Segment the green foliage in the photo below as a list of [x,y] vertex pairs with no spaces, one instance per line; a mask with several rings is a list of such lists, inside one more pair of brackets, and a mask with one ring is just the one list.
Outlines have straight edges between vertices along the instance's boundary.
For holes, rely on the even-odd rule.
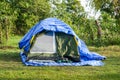
[[[101,20],[101,24],[103,31],[103,37],[102,35],[103,40],[105,43],[103,44],[112,44],[110,45],[116,44],[120,44],[120,35],[119,37],[120,31],[120,26],[117,26],[116,21],[116,19],[112,18],[111,15],[108,14],[104,12],[102,14],[102,18],[104,19]],[[107,41],[107,42],[106,43],[106,41]]]
[[0,7],[1,5],[0,10],[0,32],[1,30],[0,35],[0,43],[2,43],[7,42],[5,41],[9,39],[8,38],[11,33],[13,26],[12,28],[14,19],[13,16],[14,15],[10,13],[12,13],[12,9],[10,8],[10,4],[6,1],[0,1]]
[[[105,45],[120,44],[119,39],[120,41],[120,35],[119,37],[120,31],[120,26],[119,22],[120,22],[119,14],[119,10],[117,10],[119,8],[119,2],[118,0],[114,0],[111,2],[110,0],[100,1],[98,3],[98,0],[92,0],[91,3],[93,3],[93,7],[97,9],[97,10],[100,9],[101,11],[101,16],[99,20],[98,20],[102,30],[102,32],[100,40],[97,36],[98,31],[98,27],[95,22],[95,19],[87,19],[84,11],[83,8],[80,3],[79,0],[35,0],[37,1],[29,0],[1,0],[0,3],[0,26],[0,43],[4,43],[9,41],[7,41],[9,35],[14,34],[20,34],[18,35],[24,34],[39,21],[48,17],[55,17],[62,20],[63,21],[72,27],[72,28],[80,38],[84,40],[87,44],[92,45],[102,46]],[[116,15],[114,14],[112,13],[116,13]],[[105,5],[109,4],[108,5],[108,6]],[[117,9],[115,10],[113,9]]]
[[120,23],[120,1],[118,0],[93,0],[93,5],[97,10],[100,9],[102,11],[107,13],[112,16],[113,19],[116,19],[116,26],[120,27],[118,26],[120,26],[119,21]]
[[50,11],[50,7],[48,3],[48,1],[44,0],[35,0],[37,1],[29,0],[24,1],[26,0],[1,0],[0,3],[0,30],[1,31],[0,34],[0,43],[4,43],[9,42],[6,40],[8,40],[10,35],[14,33],[14,34],[18,33],[16,34],[24,34],[36,23],[40,20],[45,18],[48,17]]
[[[101,46],[117,44],[120,45],[119,41],[120,37],[119,39],[120,28],[118,24],[116,24],[116,21],[119,21],[117,20],[116,19],[111,17],[111,15],[105,12],[102,12],[100,19],[98,20],[102,30],[101,38],[98,38],[97,36],[98,31],[97,29],[98,27],[95,22],[95,19],[87,19],[82,7],[79,2],[76,1],[78,0],[73,1],[71,0],[67,0],[67,3],[63,1],[61,4],[55,4],[54,2],[52,3],[55,7],[54,8],[56,9],[52,10],[51,14],[53,14],[50,16],[56,17],[62,20],[72,27],[72,28],[80,38],[84,40],[88,45],[92,45]],[[100,4],[95,2],[96,4],[94,5],[99,6],[100,6]],[[101,0],[100,3],[102,2]],[[117,35],[112,35],[115,34]]]
[[29,0],[24,1],[26,0],[18,0],[20,1],[15,1],[11,2],[12,4],[11,5],[14,10],[16,10],[17,14],[17,18],[15,22],[17,33],[21,34],[25,34],[34,24],[35,26],[35,22],[36,23],[40,20],[45,18],[49,15],[49,11],[50,9],[49,4],[45,1],[47,0],[35,0],[37,1]]

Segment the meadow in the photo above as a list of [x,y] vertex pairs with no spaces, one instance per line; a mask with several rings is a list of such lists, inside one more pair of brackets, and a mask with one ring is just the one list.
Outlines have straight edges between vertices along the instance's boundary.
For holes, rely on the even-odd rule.
[[23,64],[22,63],[19,55],[20,51],[18,47],[18,41],[22,38],[18,36],[14,37],[11,37],[9,43],[5,44],[8,46],[0,46],[0,80],[119,80],[120,78],[120,46],[116,45],[101,47],[88,46],[88,47],[90,50],[91,51],[98,52],[98,53],[107,57],[107,59],[103,61],[106,64],[103,66],[53,66],[44,66],[40,67],[26,66]]

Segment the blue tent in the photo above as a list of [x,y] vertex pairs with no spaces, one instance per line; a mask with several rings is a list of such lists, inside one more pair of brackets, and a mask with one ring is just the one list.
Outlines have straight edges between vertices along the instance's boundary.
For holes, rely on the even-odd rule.
[[[71,27],[62,21],[56,18],[48,18],[46,19],[45,19],[39,22],[29,30],[30,31],[26,34],[25,35],[19,43],[19,48],[24,50],[24,52],[22,50],[20,54],[22,61],[25,65],[36,66],[83,66],[87,65],[94,66],[101,66],[105,64],[100,60],[103,60],[107,57],[103,56],[102,56],[94,52],[90,52],[87,47],[85,43],[80,39],[79,38],[72,29],[73,28],[69,28]],[[31,46],[30,42],[33,36],[34,36],[38,33],[42,32],[43,30],[57,32],[61,32],[75,36],[76,39],[78,43],[78,51],[80,54],[80,62],[66,63],[48,62],[44,63],[40,62],[28,61],[26,61],[27,57],[24,53],[25,52],[28,52],[30,49],[30,44]]]

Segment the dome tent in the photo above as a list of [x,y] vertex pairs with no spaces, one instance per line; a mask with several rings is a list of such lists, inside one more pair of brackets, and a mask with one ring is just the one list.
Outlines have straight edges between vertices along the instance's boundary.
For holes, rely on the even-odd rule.
[[66,24],[62,21],[56,18],[48,18],[39,22],[29,30],[29,31],[22,39],[19,43],[19,48],[22,49],[23,49],[20,54],[22,61],[25,65],[38,66],[82,66],[86,65],[97,66],[101,66],[104,64],[100,61],[103,60],[107,57],[103,56],[102,56],[94,52],[90,52],[87,47],[85,43],[80,39],[79,38],[75,33],[70,27],[70,26]]

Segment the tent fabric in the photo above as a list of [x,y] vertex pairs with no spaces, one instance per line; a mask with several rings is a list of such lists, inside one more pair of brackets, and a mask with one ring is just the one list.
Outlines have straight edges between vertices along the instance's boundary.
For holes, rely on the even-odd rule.
[[62,60],[67,59],[74,62],[79,62],[80,60],[80,56],[79,58],[80,55],[78,51],[77,44],[74,38],[74,36],[59,32],[57,32],[55,33],[56,39],[56,44],[57,48],[56,46],[58,56],[59,58],[63,58],[64,59]]
[[[20,49],[24,49],[24,51],[23,53],[22,50],[20,54],[22,61],[25,65],[38,66],[81,66],[85,65],[98,66],[102,66],[103,64],[104,63],[100,60],[103,60],[107,57],[99,55],[98,53],[92,52],[89,51],[85,43],[80,39],[79,38],[72,29],[73,28],[69,28],[71,27],[62,21],[56,18],[49,18],[45,19],[39,22],[29,30],[30,31],[26,34],[25,35],[19,43],[19,47]],[[41,32],[45,30],[47,31],[60,32],[61,32],[66,34],[75,36],[76,39],[78,43],[78,51],[80,55],[80,61],[82,62],[72,63],[40,63],[31,61],[27,62],[27,60],[26,62],[27,58],[24,52],[27,52],[29,52],[30,48],[30,45],[32,44],[30,44],[32,37],[36,35],[36,34]]]

